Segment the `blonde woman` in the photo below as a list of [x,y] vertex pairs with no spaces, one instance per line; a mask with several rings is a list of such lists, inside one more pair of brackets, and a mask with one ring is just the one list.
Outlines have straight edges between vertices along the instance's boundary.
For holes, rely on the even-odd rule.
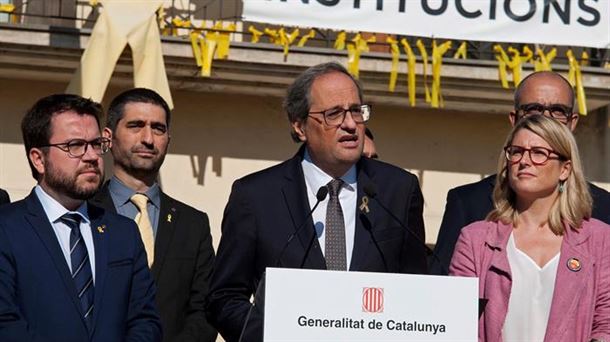
[[507,139],[499,161],[498,176],[494,191],[494,208],[485,221],[475,222],[462,230],[450,266],[450,275],[479,277],[480,296],[489,300],[479,323],[479,341],[610,341],[610,226],[591,218],[592,202],[584,176],[576,143],[572,134],[564,125],[542,115],[535,115],[524,118],[516,124]]

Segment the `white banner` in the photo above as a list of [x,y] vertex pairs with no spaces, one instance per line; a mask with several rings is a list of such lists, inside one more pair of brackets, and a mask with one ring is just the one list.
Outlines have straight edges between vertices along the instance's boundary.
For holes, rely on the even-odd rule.
[[610,48],[610,0],[244,0],[243,20],[291,26],[323,28],[339,30],[373,32],[413,36],[463,40],[540,44]]
[[476,341],[478,330],[478,278],[359,272],[266,268],[264,339],[267,342],[314,341]]

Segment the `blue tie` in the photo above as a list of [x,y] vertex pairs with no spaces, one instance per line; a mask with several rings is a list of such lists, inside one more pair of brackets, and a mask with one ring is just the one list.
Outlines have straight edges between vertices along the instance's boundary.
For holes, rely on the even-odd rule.
[[94,293],[93,278],[88,254],[86,246],[80,232],[80,226],[81,216],[74,213],[66,213],[61,218],[62,222],[71,228],[70,241],[70,252],[72,276],[75,285],[82,310],[83,316],[87,324],[88,328],[91,328],[94,298]]

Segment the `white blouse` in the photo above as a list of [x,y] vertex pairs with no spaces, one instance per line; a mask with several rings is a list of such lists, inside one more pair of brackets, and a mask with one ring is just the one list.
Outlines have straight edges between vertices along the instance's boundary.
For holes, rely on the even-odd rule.
[[507,254],[512,276],[512,284],[507,313],[502,333],[504,341],[543,341],[544,339],[554,291],[554,287],[559,259],[559,253],[552,258],[548,263],[541,268],[526,254],[517,248],[515,244],[512,232],[507,245]]

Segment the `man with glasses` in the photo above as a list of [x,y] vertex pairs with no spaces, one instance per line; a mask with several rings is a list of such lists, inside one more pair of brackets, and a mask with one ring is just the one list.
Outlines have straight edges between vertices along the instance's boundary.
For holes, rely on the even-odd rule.
[[103,179],[103,154],[109,150],[110,141],[100,136],[99,119],[102,110],[99,104],[76,95],[59,94],[46,97],[38,101],[22,120],[22,134],[31,171],[38,184],[25,199],[0,207],[0,311],[0,341],[119,341],[128,340],[161,341],[161,325],[154,303],[155,292],[152,278],[146,263],[146,255],[135,223],[121,216],[109,213],[86,202],[98,189]]
[[217,334],[205,318],[204,301],[208,291],[214,256],[208,218],[206,214],[171,197],[162,191],[158,182],[159,171],[164,161],[170,141],[170,126],[171,112],[165,100],[153,90],[142,88],[134,88],[121,93],[113,99],[109,107],[106,126],[103,134],[112,140],[111,151],[114,163],[114,175],[101,189],[91,202],[111,212],[120,214],[136,221],[141,234],[157,289],[156,301],[164,328],[164,341],[215,341]]
[[[478,182],[461,186],[450,190],[447,195],[447,202],[436,245],[435,252],[439,260],[430,259],[430,270],[432,274],[447,274],[454,248],[462,228],[475,221],[484,220],[487,215],[493,208],[492,195],[496,177],[495,173]],[[571,85],[564,77],[557,73],[549,71],[542,71],[533,73],[524,78],[516,90],[514,96],[514,110],[509,113],[509,121],[513,127],[520,118],[532,115],[543,115],[551,117],[566,125],[573,131],[577,126],[579,115],[573,111],[575,96]],[[593,217],[610,224],[610,193],[594,185],[589,183],[591,194],[593,198]],[[548,157],[544,151],[529,151],[529,157],[534,162]],[[507,155],[515,158],[523,156],[524,151],[507,150]]]
[[425,252],[421,243],[390,217],[379,205],[365,195],[364,187],[376,189],[376,199],[388,207],[401,221],[424,241],[424,229],[422,216],[423,200],[417,178],[404,170],[379,161],[361,157],[363,148],[365,123],[371,117],[371,106],[363,103],[361,85],[338,63],[327,63],[314,66],[301,73],[289,88],[283,105],[291,125],[292,138],[302,146],[293,158],[278,165],[235,181],[224,215],[221,237],[207,305],[208,317],[227,341],[238,341],[245,324],[244,341],[262,341],[262,320],[259,311],[251,311],[250,298],[263,278],[266,267],[278,267],[381,272],[424,273],[426,269]]

